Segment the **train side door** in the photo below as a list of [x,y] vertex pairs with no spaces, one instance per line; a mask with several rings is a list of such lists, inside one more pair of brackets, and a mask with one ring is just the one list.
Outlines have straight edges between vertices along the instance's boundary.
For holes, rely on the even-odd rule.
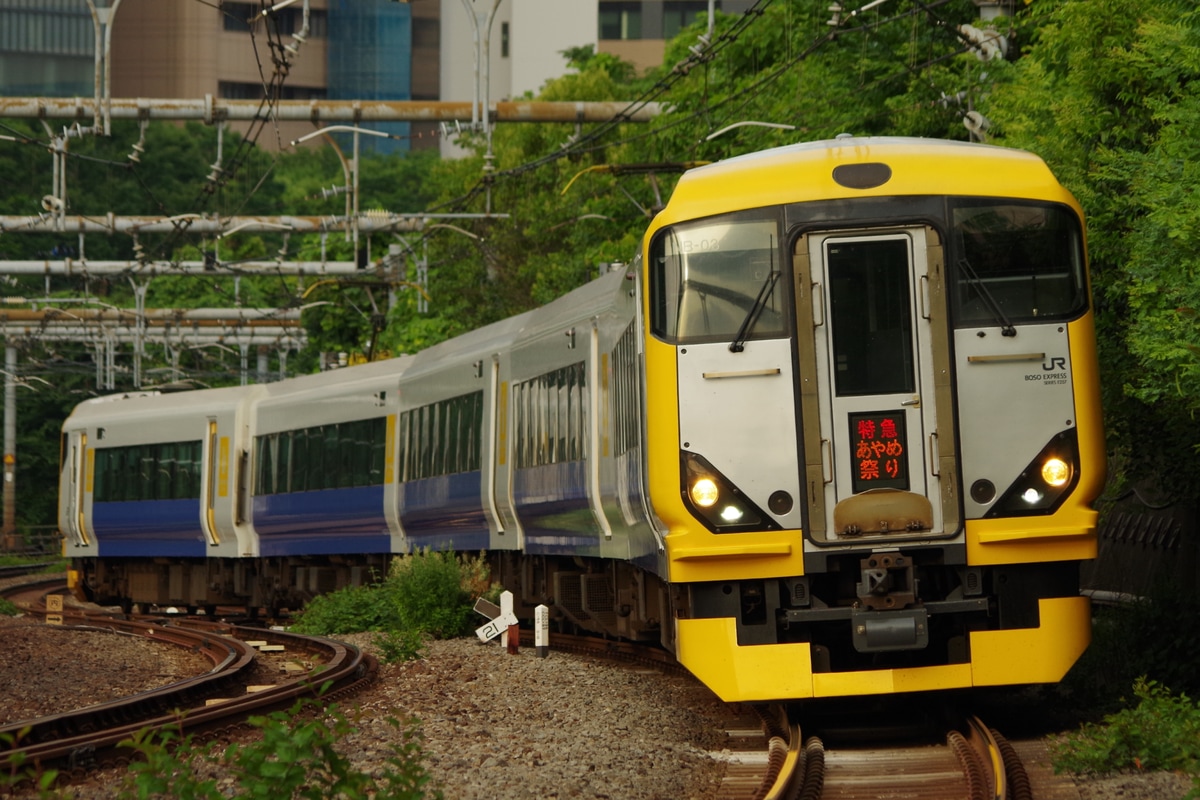
[[798,316],[801,327],[801,373],[816,376],[804,403],[805,450],[810,504],[810,534],[829,543],[862,537],[923,538],[956,532],[958,516],[953,474],[942,475],[953,463],[953,437],[939,441],[939,427],[949,434],[951,406],[940,246],[935,232],[925,227],[870,233],[851,232],[810,234],[797,247],[797,297],[808,304]]
[[60,527],[69,541],[76,546],[85,546],[91,543],[88,534],[85,512],[87,469],[87,433],[68,432],[63,434],[63,445],[62,466],[60,480],[60,502],[59,511]]

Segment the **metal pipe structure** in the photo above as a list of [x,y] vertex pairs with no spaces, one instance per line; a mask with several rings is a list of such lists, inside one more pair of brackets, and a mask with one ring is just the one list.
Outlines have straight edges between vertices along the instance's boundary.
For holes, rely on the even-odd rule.
[[[75,308],[68,310],[55,308],[39,309],[0,309],[0,322],[31,322],[41,324],[92,322],[110,322],[132,324],[139,319],[144,319],[147,324],[177,323],[191,325],[208,325],[213,324],[234,326],[243,325],[249,326],[278,325],[288,322],[298,323],[302,314],[299,309],[240,308],[164,309],[146,309],[140,312],[132,308]],[[35,298],[23,298],[30,304],[40,302]]]
[[[66,232],[140,235],[172,233],[180,229],[193,233],[227,236],[240,231],[257,232],[319,233],[340,230],[351,222],[337,217],[303,216],[259,216],[212,218],[191,214],[169,217],[141,216],[118,216],[111,213],[103,216],[55,216],[48,214],[29,216],[0,216],[0,233],[43,233]],[[440,214],[415,213],[403,214],[383,211],[370,211],[359,222],[360,230],[370,233],[398,231],[420,231],[430,222],[442,219],[460,219],[509,218],[507,214],[452,213]]]
[[[290,349],[301,349],[306,340],[306,333],[298,326],[245,327],[225,327],[215,326],[196,328],[189,326],[155,326],[141,333],[144,338],[175,346],[199,346],[213,344],[277,345],[287,342]],[[73,341],[87,343],[97,340],[110,340],[119,344],[135,343],[139,334],[135,328],[126,326],[117,327],[50,325],[44,327],[12,323],[0,323],[0,334],[6,341],[27,340],[39,342],[56,341]]]
[[[272,117],[280,121],[310,121],[314,124],[377,122],[467,122],[478,112],[478,105],[471,101],[391,101],[281,100],[272,105]],[[660,103],[633,104],[620,101],[595,102],[505,101],[491,104],[496,122],[541,122],[592,123],[609,122],[616,118],[633,123],[647,123],[662,113]],[[207,95],[202,99],[180,99],[112,98],[107,100],[103,112],[115,119],[196,120],[211,124],[221,121],[245,121],[258,119],[262,113],[260,101],[220,99]],[[97,112],[97,103],[89,98],[0,97],[0,118],[50,119],[84,121],[92,120]]]
[[4,477],[3,500],[4,504],[3,521],[4,550],[14,551],[21,548],[20,536],[17,531],[15,521],[16,420],[17,407],[16,398],[16,388],[17,348],[8,340],[5,349],[4,412],[3,469]]
[[200,273],[215,275],[235,275],[260,272],[275,275],[345,275],[370,271],[360,270],[354,262],[332,262],[252,261],[214,264],[209,262],[193,261],[172,262],[164,261],[144,263],[136,261],[93,261],[82,259],[33,261],[0,261],[0,274],[21,275],[92,276],[130,273],[148,277]]

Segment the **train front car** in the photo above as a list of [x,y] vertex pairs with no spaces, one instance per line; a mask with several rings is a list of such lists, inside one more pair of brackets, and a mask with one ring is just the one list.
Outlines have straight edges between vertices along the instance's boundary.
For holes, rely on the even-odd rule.
[[645,292],[648,450],[653,508],[667,529],[667,565],[676,596],[678,659],[724,699],[733,701],[842,696],[1057,681],[1081,654],[1090,639],[1089,604],[1079,595],[1078,562],[1096,556],[1094,500],[1103,482],[1104,456],[1081,208],[1037,157],[1016,150],[933,140],[841,137],[736,158],[686,173],[646,237]]

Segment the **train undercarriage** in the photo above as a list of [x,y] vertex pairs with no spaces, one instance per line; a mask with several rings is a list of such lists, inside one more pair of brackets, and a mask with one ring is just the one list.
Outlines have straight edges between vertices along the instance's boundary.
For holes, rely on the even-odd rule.
[[[313,597],[348,587],[375,584],[387,576],[393,556],[382,554],[357,556],[326,556],[244,559],[76,559],[73,565],[75,593],[79,599],[126,610],[174,607],[194,612],[201,609],[211,614],[222,608],[240,608],[253,617],[261,614],[271,618],[301,609]],[[626,562],[558,556],[525,556],[509,551],[495,551],[488,556],[492,580],[513,592],[515,612],[523,619],[532,619],[534,607],[544,604],[551,608],[551,622],[558,629],[636,641],[661,641],[669,647],[672,627],[661,622],[672,617],[667,586],[657,577]]]

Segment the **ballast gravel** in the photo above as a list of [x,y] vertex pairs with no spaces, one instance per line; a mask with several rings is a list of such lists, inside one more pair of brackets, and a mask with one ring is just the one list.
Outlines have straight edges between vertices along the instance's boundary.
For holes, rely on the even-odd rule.
[[[357,770],[379,774],[400,738],[395,725],[418,720],[425,768],[447,800],[524,800],[528,798],[609,798],[616,800],[707,798],[715,796],[725,770],[720,701],[691,678],[635,666],[598,662],[558,651],[539,659],[531,647],[511,656],[496,644],[470,639],[430,642],[422,659],[381,666],[377,683],[340,704],[355,728],[338,746]],[[0,719],[27,718],[134,693],[209,669],[205,659],[166,644],[138,638],[53,629],[25,618],[0,617]],[[1192,782],[1186,776],[1169,773],[1135,774],[1076,779],[1079,800],[1172,800],[1185,796]],[[107,770],[66,788],[61,796],[85,800],[108,800],[119,796],[127,774],[125,770]],[[373,652],[373,635],[361,634],[341,637]],[[235,784],[213,772],[226,796],[234,796]],[[28,788],[10,795],[19,800],[40,796]]]

